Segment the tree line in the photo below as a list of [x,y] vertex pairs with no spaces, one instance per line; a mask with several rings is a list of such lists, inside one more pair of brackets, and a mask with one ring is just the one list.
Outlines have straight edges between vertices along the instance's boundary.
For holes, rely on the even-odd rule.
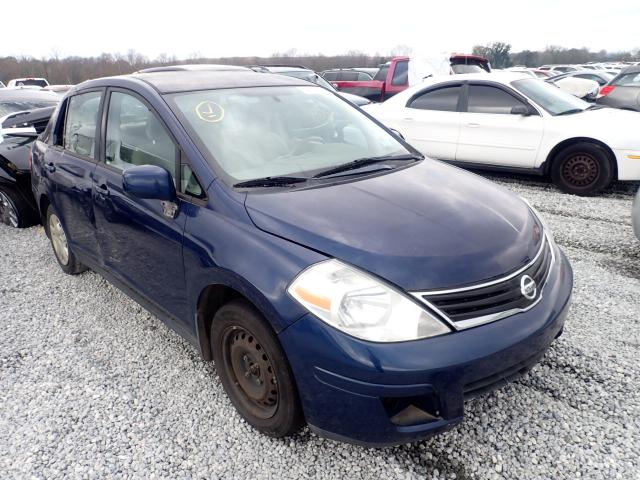
[[[125,54],[112,54],[106,53],[93,57],[83,57],[71,56],[62,58],[55,54],[47,58],[19,57],[0,57],[0,81],[6,82],[12,78],[31,77],[45,77],[52,84],[76,84],[92,78],[126,74],[145,68],[183,63],[208,63],[242,65],[278,64],[301,65],[317,71],[333,68],[364,67],[375,67],[389,60],[393,54],[411,55],[411,48],[400,44],[391,51],[392,55],[369,55],[356,51],[349,51],[342,55],[333,56],[300,54],[294,49],[267,57],[234,57],[206,58],[195,54],[186,60],[163,54],[153,60],[131,49]],[[475,45],[472,53],[487,57],[494,68],[504,68],[515,65],[531,67],[555,63],[575,63],[625,61],[640,61],[640,49],[618,52],[609,52],[605,50],[594,52],[584,48],[565,48],[557,46],[550,46],[540,51],[525,50],[518,52],[511,52],[511,45],[503,42],[494,42],[487,45]]]
[[174,56],[164,54],[154,59],[150,59],[132,50],[125,54],[104,54],[94,57],[80,57],[74,56],[62,58],[54,56],[47,58],[19,57],[0,57],[0,80],[6,84],[9,79],[27,77],[39,77],[46,78],[50,84],[76,84],[89,79],[130,73],[146,68],[167,65],[209,63],[246,66],[251,65],[271,65],[275,64],[300,65],[319,71],[332,68],[363,67],[376,67],[391,57],[376,55],[368,55],[358,52],[348,52],[342,55],[333,56],[315,55],[299,55],[294,51],[278,53],[268,57],[236,57],[206,58],[194,55],[187,59],[180,60]]
[[535,67],[547,64],[584,64],[590,62],[611,62],[640,61],[640,47],[628,51],[608,52],[607,50],[591,51],[586,48],[566,48],[558,46],[549,46],[540,51],[525,50],[518,52],[511,52],[511,45],[503,42],[493,42],[487,45],[475,45],[472,53],[488,58],[493,68],[505,68],[516,65],[530,67]]

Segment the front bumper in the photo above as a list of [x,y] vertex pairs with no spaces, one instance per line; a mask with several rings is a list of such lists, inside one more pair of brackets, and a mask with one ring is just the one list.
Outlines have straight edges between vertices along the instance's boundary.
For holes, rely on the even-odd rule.
[[[312,430],[323,436],[343,441],[371,446],[383,446],[405,443],[425,438],[449,428],[463,419],[465,399],[498,387],[529,370],[538,361],[555,338],[560,335],[569,306],[573,281],[572,270],[564,254],[557,250],[557,262],[550,272],[543,297],[535,308],[486,325],[433,338],[399,343],[372,343],[353,338],[331,327],[309,314],[282,332],[280,338],[294,373],[306,419]],[[404,415],[414,407],[428,414]]]

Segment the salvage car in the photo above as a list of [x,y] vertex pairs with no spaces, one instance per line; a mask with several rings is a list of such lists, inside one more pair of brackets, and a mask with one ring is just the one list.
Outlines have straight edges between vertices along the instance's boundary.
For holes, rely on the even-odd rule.
[[27,227],[39,221],[38,210],[31,191],[29,155],[31,146],[37,135],[43,132],[52,113],[59,100],[57,94],[26,88],[5,88],[0,91],[0,222],[15,227]]
[[428,156],[470,168],[550,175],[554,183],[565,192],[580,195],[592,195],[604,189],[614,180],[640,180],[640,116],[631,112],[605,108],[585,102],[543,81],[515,73],[498,72],[491,75],[460,75],[454,78],[429,79],[385,102],[363,107],[372,115],[400,133],[421,152]]
[[598,104],[621,109],[635,111],[640,111],[640,66],[633,66],[627,68],[621,72],[607,84],[601,87],[597,101]]
[[206,360],[214,359],[222,385],[241,416],[260,432],[278,437],[294,433],[305,423],[321,436],[368,445],[398,444],[418,440],[444,430],[463,419],[465,399],[496,388],[530,370],[561,331],[569,308],[573,277],[571,267],[536,211],[520,197],[478,176],[428,159],[351,103],[317,85],[291,77],[239,71],[216,72],[176,71],[129,75],[88,81],[70,90],[33,148],[32,185],[57,262],[65,273],[77,274],[89,267],[99,273],[192,342]]

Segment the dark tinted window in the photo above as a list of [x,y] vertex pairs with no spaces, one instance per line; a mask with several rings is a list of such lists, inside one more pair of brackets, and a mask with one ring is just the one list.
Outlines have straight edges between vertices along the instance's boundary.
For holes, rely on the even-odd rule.
[[522,105],[524,104],[511,95],[500,89],[495,87],[482,85],[470,85],[469,89],[468,108],[468,112],[475,113],[506,114],[510,114],[513,107]]
[[452,86],[429,91],[414,99],[408,106],[412,108],[428,110],[447,111],[457,111],[458,100],[461,88],[460,86]]
[[337,72],[325,72],[323,75],[324,78],[329,81],[333,81],[337,80]]
[[401,61],[396,63],[396,67],[394,71],[392,81],[392,85],[406,85],[408,82],[408,61]]
[[640,72],[631,73],[623,74],[617,77],[611,84],[618,86],[636,86],[636,87],[640,86]]
[[64,130],[64,149],[83,156],[94,158],[96,132],[101,96],[101,92],[91,92],[74,96],[69,99]]
[[339,79],[345,81],[357,81],[358,79],[358,72],[348,71],[341,71],[339,75]]
[[380,69],[376,74],[373,80],[386,81],[387,74],[389,69],[389,65],[385,65],[380,68]]

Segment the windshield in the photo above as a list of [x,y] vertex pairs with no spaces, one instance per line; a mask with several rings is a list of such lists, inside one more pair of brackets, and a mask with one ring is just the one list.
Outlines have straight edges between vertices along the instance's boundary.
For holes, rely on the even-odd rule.
[[0,117],[13,113],[28,110],[53,106],[57,105],[57,102],[53,101],[31,100],[13,100],[9,101],[0,101]]
[[590,104],[572,95],[561,90],[555,86],[540,80],[531,78],[533,79],[527,79],[517,80],[511,83],[515,88],[545,110],[553,115],[557,115],[572,111],[582,111],[588,108]]
[[321,171],[362,158],[395,155],[412,155],[399,141],[359,111],[323,88],[312,86],[289,86],[225,89],[169,94],[167,98],[174,111],[180,118],[192,137],[206,153],[214,167],[219,167],[231,183],[275,176],[309,177]]
[[314,83],[331,90],[335,90],[335,88],[327,81],[322,77],[314,72],[310,71],[290,71],[286,72],[280,72],[280,74],[296,78],[302,79],[309,82]]

